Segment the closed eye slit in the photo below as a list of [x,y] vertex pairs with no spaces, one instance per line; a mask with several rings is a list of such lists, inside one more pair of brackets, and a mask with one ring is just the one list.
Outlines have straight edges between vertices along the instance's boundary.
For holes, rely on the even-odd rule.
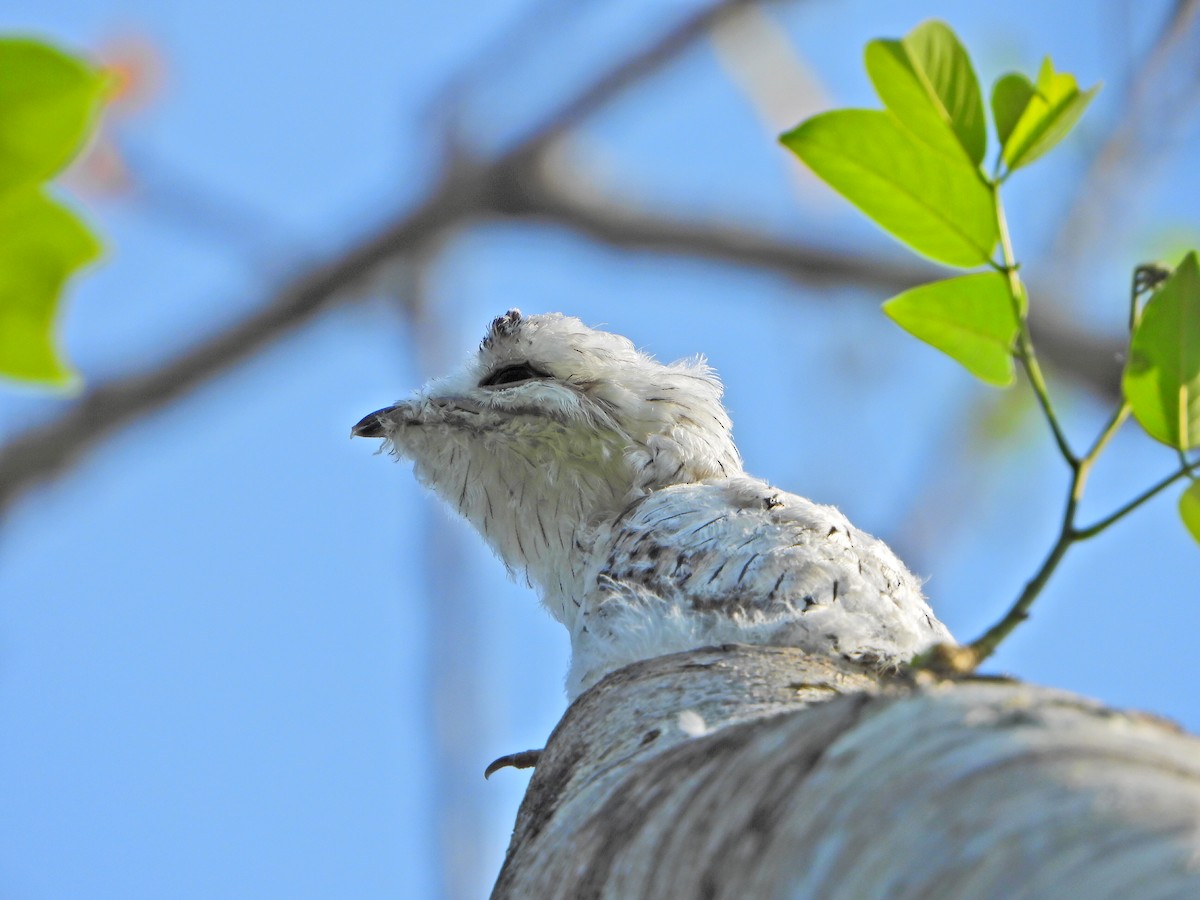
[[538,370],[527,363],[520,363],[503,367],[493,372],[480,382],[480,387],[501,386],[518,383],[534,379],[551,377],[546,373]]

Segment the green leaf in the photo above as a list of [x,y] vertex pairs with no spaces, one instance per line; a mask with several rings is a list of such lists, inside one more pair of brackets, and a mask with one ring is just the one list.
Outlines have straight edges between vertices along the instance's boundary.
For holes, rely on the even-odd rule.
[[1014,128],[1036,92],[1034,85],[1026,76],[1020,73],[1008,73],[997,80],[993,87],[991,107],[999,141],[1002,147],[1006,145]]
[[1184,525],[1195,540],[1200,544],[1200,481],[1193,481],[1189,487],[1179,499],[1179,512]]
[[1123,390],[1137,420],[1152,437],[1179,450],[1187,450],[1200,445],[1200,270],[1196,252],[1192,250],[1146,304],[1131,340],[1129,357],[1123,378]]
[[963,154],[954,159],[938,153],[919,141],[891,115],[885,111],[846,109],[831,111],[812,117],[781,137],[781,141],[828,184],[886,230],[918,252],[949,265],[965,268],[987,263],[998,238],[994,200],[979,171]]
[[[1006,276],[997,272],[983,272],[935,282],[906,291],[882,304],[884,312],[905,330],[950,356],[983,381],[998,386],[1008,386],[1014,379],[1012,352],[1019,330],[1019,323],[1012,301]],[[1025,302],[1022,288],[1022,309]]]
[[1003,144],[1003,158],[1010,171],[1031,163],[1057,145],[1072,129],[1099,89],[1099,83],[1083,93],[1079,89],[1075,79],[1071,74],[1055,72],[1050,58],[1046,57],[1039,72],[1035,89]]
[[986,147],[986,127],[979,85],[968,54],[952,30],[943,22],[931,20],[921,24],[901,40],[883,39],[871,41],[865,50],[865,64],[874,87],[888,110],[921,140],[940,152],[956,155],[962,152],[975,167],[982,162]]
[[74,375],[55,349],[53,336],[56,312],[65,282],[73,272],[98,256],[101,245],[87,227],[70,211],[45,195],[38,187],[21,187],[0,195],[0,373],[22,379],[66,385]]
[[0,39],[0,191],[22,184],[38,183],[52,177],[70,161],[82,146],[91,130],[107,85],[107,78],[86,63],[39,42],[26,39]]

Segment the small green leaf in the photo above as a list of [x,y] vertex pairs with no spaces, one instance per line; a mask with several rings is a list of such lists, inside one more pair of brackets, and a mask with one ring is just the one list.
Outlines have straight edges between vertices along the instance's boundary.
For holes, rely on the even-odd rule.
[[827,112],[808,119],[779,139],[828,184],[886,230],[918,252],[949,265],[965,268],[987,263],[997,240],[996,214],[992,195],[976,167],[963,155],[953,158],[937,153],[919,141],[889,113],[876,110],[843,109]]
[[51,178],[74,157],[90,133],[107,85],[107,78],[86,63],[37,41],[25,39],[0,39],[0,190],[23,184],[32,184]]
[[1179,512],[1184,525],[1195,540],[1200,544],[1200,481],[1193,481],[1186,491],[1181,496],[1179,502]]
[[1003,144],[1003,158],[1010,171],[1031,163],[1057,145],[1072,129],[1099,89],[1098,84],[1083,92],[1079,90],[1075,79],[1071,74],[1055,72],[1048,56],[1044,61],[1038,76],[1035,89]]
[[45,195],[39,187],[14,188],[0,196],[0,374],[28,380],[66,385],[74,375],[54,346],[54,322],[62,288],[72,273],[98,256],[101,246],[88,228],[70,211]]
[[997,272],[984,272],[938,281],[909,290],[883,303],[883,311],[905,330],[950,356],[983,381],[998,386],[1008,386],[1014,379],[1012,351],[1020,327],[1010,294],[1006,276]]
[[1034,85],[1026,76],[1020,73],[1008,73],[997,80],[993,87],[991,105],[999,142],[1002,147],[1007,143],[1014,128],[1036,92]]
[[930,20],[918,26],[901,40],[882,39],[871,41],[865,50],[865,65],[876,91],[887,108],[921,140],[940,152],[952,154],[963,153],[976,167],[982,162],[986,147],[986,127],[979,85],[968,54],[952,30],[943,22]]
[[1123,378],[1123,390],[1137,420],[1152,437],[1179,450],[1187,450],[1200,445],[1200,269],[1196,252],[1192,250],[1146,304],[1131,340],[1129,357]]

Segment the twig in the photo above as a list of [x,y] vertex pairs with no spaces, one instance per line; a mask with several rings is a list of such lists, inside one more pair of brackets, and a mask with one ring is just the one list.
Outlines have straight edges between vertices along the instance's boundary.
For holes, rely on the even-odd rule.
[[[988,658],[1017,626],[1028,618],[1029,611],[1071,545],[1095,536],[1157,495],[1179,479],[1194,474],[1197,464],[1190,462],[1183,451],[1179,452],[1180,468],[1110,514],[1088,527],[1077,527],[1076,517],[1090,473],[1100,455],[1131,413],[1130,403],[1124,398],[1085,455],[1077,457],[1073,454],[1060,427],[1038,368],[1021,309],[1016,309],[1020,330],[1016,352],[1030,374],[1031,383],[1055,436],[1060,452],[1071,467],[1072,475],[1058,536],[1045,560],[1001,619],[967,647],[949,649],[930,657],[934,664],[960,671],[971,671]],[[1001,246],[1004,260],[1003,270],[1008,274],[1014,305],[1018,303],[1020,285],[1016,275],[1016,266],[998,192],[993,182]],[[1131,287],[1129,324],[1131,332],[1138,325],[1138,297],[1161,280],[1161,273],[1149,273],[1139,268],[1134,276]],[[918,661],[916,666],[929,665],[924,661]]]
[[1198,465],[1185,460],[1179,469],[1170,475],[1165,477],[1111,514],[1098,521],[1092,525],[1074,530],[1075,540],[1083,540],[1095,536],[1160,493],[1165,489],[1186,476],[1195,474]]
[[1019,597],[999,621],[968,646],[969,654],[965,668],[972,669],[990,657],[1009,634],[1028,617],[1028,612],[1034,601],[1048,582],[1060,561],[1072,544],[1093,537],[1133,511],[1171,485],[1195,470],[1196,465],[1188,463],[1109,515],[1088,527],[1076,528],[1073,524],[1082,487],[1080,473],[1086,478],[1086,467],[1080,470],[1073,482],[1059,535],[1050,552],[1038,570],[1026,585]]
[[1014,315],[1018,323],[1016,353],[1026,372],[1038,403],[1050,427],[1060,453],[1073,469],[1078,469],[1078,461],[1071,448],[1051,403],[1047,386],[1035,353],[1022,303],[1023,289],[1019,279],[1017,266],[997,181],[990,182],[997,219],[999,240],[1003,259],[1002,269],[1007,279]]

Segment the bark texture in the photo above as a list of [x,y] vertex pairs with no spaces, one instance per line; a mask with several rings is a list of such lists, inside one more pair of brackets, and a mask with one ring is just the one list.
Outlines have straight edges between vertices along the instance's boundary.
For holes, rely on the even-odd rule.
[[1003,897],[1200,898],[1200,742],[1166,721],[1143,714],[1118,712],[1069,693],[1006,680],[974,679],[947,682],[883,679],[858,667],[788,649],[734,645],[676,654],[636,664],[611,675],[572,704],[547,744],[525,798],[493,897],[962,898]]

